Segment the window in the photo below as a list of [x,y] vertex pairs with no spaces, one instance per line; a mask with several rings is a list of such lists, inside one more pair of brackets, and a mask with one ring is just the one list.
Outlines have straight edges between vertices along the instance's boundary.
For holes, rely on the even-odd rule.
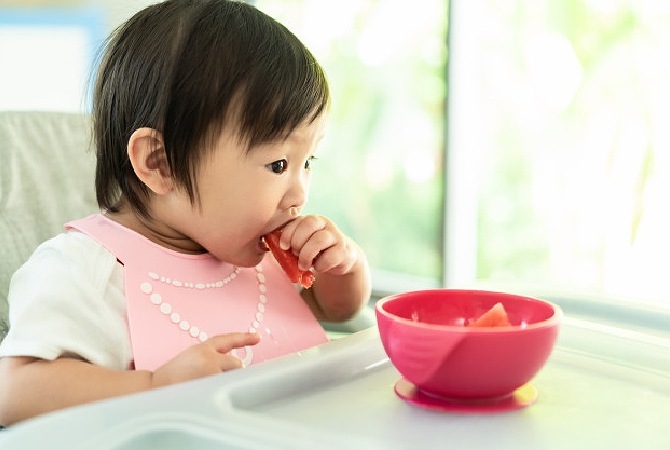
[[[323,178],[316,177],[311,203],[318,210],[332,216],[360,241],[370,255],[378,286],[395,290],[429,286],[442,280],[447,287],[479,287],[556,297],[625,299],[669,307],[662,288],[666,267],[664,256],[670,253],[670,217],[665,196],[670,190],[670,165],[665,118],[670,117],[670,65],[666,56],[670,47],[670,6],[658,1],[462,0],[424,2],[420,8],[397,0],[338,2],[262,0],[255,4],[284,22],[302,38],[327,68],[334,94],[334,122],[321,158],[325,168],[336,167]],[[446,96],[447,20],[449,28],[448,115],[441,108]],[[444,127],[448,120],[446,163],[441,159]],[[398,277],[401,272],[421,279]],[[445,221],[440,209],[445,204]]]
[[0,53],[4,61],[0,73],[0,110],[32,110],[79,111],[89,109],[86,97],[94,55],[104,36],[101,10],[91,7],[74,9],[0,8]]
[[664,287],[668,271],[667,256],[670,251],[668,194],[670,190],[669,112],[670,102],[670,3],[654,1],[605,1],[519,0],[515,1],[478,0],[452,2],[451,16],[448,205],[448,284],[478,284],[569,296],[620,298],[670,307]]

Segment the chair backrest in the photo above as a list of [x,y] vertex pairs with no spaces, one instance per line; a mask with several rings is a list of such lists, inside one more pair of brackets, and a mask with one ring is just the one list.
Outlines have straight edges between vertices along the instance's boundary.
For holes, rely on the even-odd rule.
[[90,120],[88,116],[74,113],[46,112],[0,112],[0,341],[5,335],[8,328],[7,314],[8,310],[7,297],[11,276],[25,261],[40,243],[63,231],[63,224],[69,220],[85,216],[99,210],[95,199],[94,184],[95,155],[91,148]]

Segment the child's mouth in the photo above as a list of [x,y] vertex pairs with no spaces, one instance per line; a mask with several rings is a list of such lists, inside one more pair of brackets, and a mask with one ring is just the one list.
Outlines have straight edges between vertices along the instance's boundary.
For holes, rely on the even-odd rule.
[[263,236],[262,235],[259,239],[259,246],[262,250],[266,252],[270,251],[270,250],[265,240],[265,237]]

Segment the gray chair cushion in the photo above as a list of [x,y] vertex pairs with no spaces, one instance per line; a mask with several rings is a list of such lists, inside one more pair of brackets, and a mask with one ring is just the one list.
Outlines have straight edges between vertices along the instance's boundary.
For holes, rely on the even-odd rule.
[[0,112],[0,341],[7,333],[7,293],[12,274],[30,255],[39,244],[62,231],[64,222],[98,211],[94,189],[94,173],[95,159],[91,147],[90,125],[88,116],[71,113],[47,112]]

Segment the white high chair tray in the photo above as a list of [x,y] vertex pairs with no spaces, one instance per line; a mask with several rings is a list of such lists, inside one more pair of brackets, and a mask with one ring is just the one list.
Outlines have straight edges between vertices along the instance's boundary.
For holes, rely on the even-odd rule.
[[495,449],[615,448],[670,449],[670,336],[579,319],[566,315],[556,349],[533,383],[540,395],[534,405],[510,412],[491,414],[446,413],[418,408],[397,397],[393,388],[400,375],[386,358],[375,327],[312,349],[244,369],[162,389],[65,410],[20,424],[0,433],[0,449],[49,448],[123,450],[154,448],[167,449],[323,449],[327,448],[404,449],[442,448]]

